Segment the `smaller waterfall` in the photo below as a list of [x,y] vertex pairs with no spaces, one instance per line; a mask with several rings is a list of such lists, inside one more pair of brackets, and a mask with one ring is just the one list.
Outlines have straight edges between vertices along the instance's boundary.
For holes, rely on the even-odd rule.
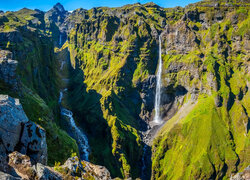
[[62,61],[61,63],[60,70],[64,70],[63,69],[65,62],[66,61]]
[[60,33],[59,38],[59,46],[63,45],[62,44],[62,35]]
[[[87,137],[76,125],[73,117],[73,113],[69,110],[61,106],[61,115],[68,117],[70,121],[71,130],[72,130],[73,137],[77,142],[79,148],[81,159],[84,160],[88,161],[89,159],[88,160],[89,155],[89,151],[90,147],[89,146]],[[59,101],[59,104],[61,104],[63,97],[63,92],[67,91],[67,89],[63,89],[65,90],[60,91]]]
[[156,87],[155,104],[155,113],[154,122],[158,124],[161,123],[160,109],[161,95],[161,81],[162,69],[162,65],[161,48],[161,36],[159,36],[159,60],[158,71],[156,77],[157,81],[156,83]]

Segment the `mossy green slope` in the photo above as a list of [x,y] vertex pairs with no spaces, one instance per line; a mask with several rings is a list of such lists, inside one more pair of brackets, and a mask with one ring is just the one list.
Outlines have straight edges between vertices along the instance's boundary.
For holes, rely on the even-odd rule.
[[[81,19],[82,23],[77,24],[69,36],[69,47],[72,66],[82,69],[83,73],[86,92],[94,90],[98,97],[95,101],[99,103],[102,119],[106,120],[111,132],[112,145],[108,144],[109,148],[119,165],[123,177],[137,177],[139,171],[132,162],[137,161],[141,158],[141,154],[135,156],[130,154],[126,146],[133,142],[136,150],[141,152],[138,129],[138,118],[142,105],[140,98],[136,99],[136,94],[140,93],[137,85],[156,72],[158,45],[158,34],[162,33],[163,45],[163,52],[169,51],[163,55],[164,63],[163,83],[166,89],[182,87],[188,91],[184,103],[188,101],[194,95],[199,98],[197,106],[185,116],[181,116],[184,126],[174,121],[179,118],[171,119],[173,129],[165,128],[157,139],[153,149],[153,179],[162,178],[177,179],[181,177],[210,178],[227,177],[248,163],[246,156],[249,148],[248,143],[248,132],[243,132],[244,126],[234,127],[242,118],[237,116],[243,113],[246,123],[249,117],[243,99],[248,97],[247,83],[250,79],[247,75],[248,49],[244,44],[248,43],[249,8],[242,2],[205,1],[183,8],[164,9],[152,3],[128,5],[120,8],[95,8],[85,12],[85,18]],[[194,141],[194,147],[189,149],[182,148],[181,144],[186,142]],[[95,160],[107,166],[113,174],[119,175],[118,171],[98,159]],[[92,120],[86,123],[92,127],[98,121]],[[168,152],[168,146],[172,147],[173,154]],[[198,141],[199,133],[203,140]],[[185,154],[181,159],[178,154]],[[203,94],[209,94],[209,97],[204,97]],[[191,124],[198,129],[193,130]],[[179,103],[179,109],[184,104]],[[80,107],[74,110],[80,112]],[[206,126],[208,129],[202,134]],[[88,112],[82,115],[89,116]],[[97,157],[94,151],[92,156]],[[200,103],[207,104],[202,107]],[[240,79],[236,83],[235,78]],[[181,134],[185,129],[185,134]],[[104,153],[100,157],[105,157]],[[170,161],[172,166],[168,165]]]
[[[112,140],[110,144],[106,144],[113,157],[109,157],[103,152],[96,152],[103,155],[99,157],[114,159],[117,169],[113,169],[112,164],[106,164],[100,159],[96,159],[98,163],[101,163],[111,170],[112,175],[116,175],[122,177],[127,177],[131,176],[135,178],[140,176],[140,161],[142,153],[142,147],[140,137],[138,130],[140,128],[138,122],[141,104],[136,86],[137,83],[144,80],[150,74],[154,74],[156,68],[157,62],[152,60],[157,54],[157,46],[156,42],[158,31],[162,29],[161,24],[165,16],[162,8],[153,4],[144,5],[136,4],[113,9],[107,8],[98,8],[90,10],[85,13],[86,18],[76,28],[71,31],[69,38],[69,48],[71,56],[71,62],[73,65],[81,68],[84,75],[84,83],[86,87],[86,91],[95,91],[99,96],[99,104],[102,116],[101,119],[104,119],[110,130]],[[90,127],[99,122],[95,120],[89,123]],[[123,17],[122,13],[127,13],[128,17]],[[93,156],[97,157],[98,155],[93,152]],[[149,17],[146,20],[145,16]],[[154,39],[154,32],[156,35]]]
[[[191,108],[187,112],[181,111],[178,113],[166,123],[158,135],[153,144],[152,171],[152,179],[228,179],[234,173],[242,170],[250,164],[249,154],[250,150],[249,125],[249,103],[245,103],[249,100],[249,49],[244,45],[249,43],[249,7],[242,5],[224,6],[223,2],[215,8],[206,6],[205,2],[186,7],[186,12],[192,14],[200,14],[205,13],[207,18],[208,28],[204,28],[198,19],[187,18],[184,25],[189,29],[187,35],[191,37],[195,34],[195,38],[199,40],[192,47],[192,49],[184,54],[175,47],[171,49],[169,46],[169,36],[165,37],[166,42],[165,47],[169,49],[168,55],[164,55],[165,79],[164,86],[183,86],[190,91],[185,95],[184,107],[186,103]],[[189,89],[195,89],[197,100],[190,97],[192,93]],[[215,18],[218,13],[223,14],[221,20],[214,22]],[[180,68],[178,71],[171,71],[172,66]],[[176,22],[175,28],[182,27],[180,22]],[[237,21],[232,21],[236,17]]]
[[54,165],[55,162],[59,162],[63,163],[67,158],[71,156],[71,153],[78,153],[78,149],[75,141],[65,132],[58,126],[60,119],[60,115],[58,101],[58,81],[56,67],[56,63],[54,55],[54,47],[49,33],[44,32],[45,27],[43,17],[43,13],[27,9],[23,9],[16,12],[6,12],[1,18],[6,20],[0,25],[0,32],[3,38],[0,44],[0,49],[6,49],[12,52],[13,56],[18,62],[17,75],[20,80],[20,87],[17,91],[13,91],[12,87],[1,86],[0,91],[2,93],[6,93],[20,99],[25,112],[30,120],[42,126],[46,130],[48,150],[48,161],[49,165]]
[[[158,35],[162,33],[163,59],[164,63],[163,74],[163,94],[172,96],[177,89],[185,91],[182,101],[176,97],[178,111],[164,126],[154,141],[152,151],[152,179],[227,179],[232,173],[242,170],[250,164],[249,155],[249,115],[250,111],[249,102],[250,98],[249,85],[249,22],[249,5],[247,1],[230,0],[204,1],[190,5],[185,8],[161,8],[153,3],[128,5],[120,8],[94,8],[90,10],[79,9],[71,14],[66,21],[77,23],[68,36],[68,42],[57,57],[68,55],[65,47],[69,47],[71,66],[64,73],[69,76],[69,85],[65,105],[74,112],[75,118],[87,134],[91,148],[90,161],[106,166],[111,171],[112,177],[131,178],[135,179],[141,175],[142,142],[140,136],[141,121],[140,114],[144,107],[141,89],[140,85],[156,72],[158,55]],[[56,160],[62,162],[70,156],[71,152],[77,152],[76,143],[63,131],[57,126],[65,124],[59,120],[58,94],[62,82],[58,80],[56,69],[58,65],[55,60],[52,39],[58,39],[58,27],[46,27],[43,12],[23,9],[17,12],[8,12],[0,16],[0,35],[13,34],[14,39],[0,41],[0,48],[11,50],[19,62],[18,73],[22,82],[21,92],[12,94],[21,99],[25,111],[31,120],[43,126],[47,130],[49,155],[49,163],[53,164]],[[0,93],[11,93],[9,87],[0,81]],[[64,147],[58,150],[59,145]]]

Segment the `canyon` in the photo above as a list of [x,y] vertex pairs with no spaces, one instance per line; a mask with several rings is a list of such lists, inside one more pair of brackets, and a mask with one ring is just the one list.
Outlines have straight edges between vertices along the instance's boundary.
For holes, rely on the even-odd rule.
[[[233,179],[249,177],[250,154],[250,140],[249,136],[250,122],[250,94],[249,90],[250,70],[250,26],[250,3],[246,0],[205,0],[184,7],[164,8],[152,3],[141,4],[137,3],[115,8],[97,7],[89,10],[81,8],[69,12],[59,3],[46,12],[24,8],[14,12],[9,11],[0,13],[0,173],[0,177],[19,179],[40,179],[44,178],[67,179],[77,178],[84,179],[168,179]],[[13,136],[7,137],[8,131]]]

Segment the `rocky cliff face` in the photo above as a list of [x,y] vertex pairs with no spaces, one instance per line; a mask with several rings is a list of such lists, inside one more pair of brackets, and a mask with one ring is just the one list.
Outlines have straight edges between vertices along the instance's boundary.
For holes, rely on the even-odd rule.
[[[166,88],[164,94],[168,94],[169,90],[176,93],[176,89],[180,87],[185,90],[183,101],[178,102],[178,111],[164,126],[154,142],[153,149],[153,157],[152,174],[154,179],[162,178],[167,179],[182,177],[188,178],[189,177],[205,179],[213,179],[225,177],[230,177],[231,174],[245,167],[249,164],[249,160],[245,158],[249,152],[249,111],[248,100],[249,102],[249,48],[244,44],[249,44],[249,32],[246,27],[249,20],[249,15],[242,5],[235,9],[228,5],[222,2],[213,6],[205,3],[199,3],[186,8],[183,18],[174,24],[166,27],[162,34],[165,44],[166,53],[163,55],[164,63],[163,83]],[[164,108],[167,114],[167,109]]]
[[[103,117],[111,128],[112,142],[112,153],[116,158],[121,160],[125,178],[129,173],[134,177],[139,176],[135,170],[132,162],[137,160],[125,146],[136,140],[130,139],[129,134],[140,134],[139,130],[149,132],[147,138],[153,138],[160,127],[153,127],[150,122],[154,115],[153,109],[154,105],[155,75],[157,63],[158,41],[158,35],[162,35],[164,69],[163,67],[162,107],[161,111],[163,120],[167,121],[153,143],[152,160],[152,178],[174,179],[180,177],[192,177],[196,179],[229,177],[234,172],[250,163],[245,158],[249,149],[248,140],[249,109],[247,103],[249,97],[248,88],[249,32],[246,27],[249,20],[248,7],[243,2],[224,2],[204,1],[184,8],[164,9],[152,3],[130,5],[115,9],[103,8],[96,8],[86,11],[81,23],[76,25],[75,29],[69,34],[69,45],[72,66],[82,68],[87,91],[95,90],[100,97],[101,109]],[[85,120],[86,124],[90,127],[97,122]],[[136,131],[128,129],[131,125]],[[82,111],[85,117],[89,114]],[[220,148],[216,145],[219,140]],[[237,76],[238,82],[234,82]],[[81,110],[75,108],[76,112]]]
[[[46,13],[24,9],[17,12],[0,13],[0,48],[11,51],[18,63],[17,68],[4,57],[0,69],[0,92],[11,93],[20,98],[27,116],[33,121],[43,126],[47,133],[48,161],[52,164],[56,161],[64,162],[70,155],[71,149],[77,153],[76,143],[57,127],[65,128],[65,124],[59,115],[57,102],[59,91],[65,82],[59,80],[57,68],[61,69],[63,76],[67,77],[68,92],[63,103],[68,109],[72,110],[78,123],[87,134],[91,148],[90,161],[108,167],[112,177],[133,178],[141,177],[143,164],[142,157],[145,149],[151,151],[148,145],[152,145],[152,165],[148,164],[152,175],[151,179],[217,179],[228,178],[233,174],[244,169],[250,164],[248,156],[249,152],[249,66],[249,3],[245,1],[218,1],[206,0],[183,8],[179,7],[167,9],[160,7],[153,3],[128,5],[118,8],[99,7],[90,10],[78,9],[69,14],[59,3]],[[154,114],[154,103],[158,54],[158,35],[162,37],[162,55],[163,63],[161,105],[162,125],[156,126],[152,121]],[[71,158],[71,162],[78,164],[79,168],[83,166],[110,178],[106,170],[94,169],[87,163],[83,165]],[[64,165],[56,169],[64,176],[70,175]],[[89,174],[74,172],[79,177],[88,177]],[[12,91],[10,87],[15,87],[17,82],[20,92]],[[150,179],[150,175],[144,173],[143,178]],[[70,65],[60,65],[64,62],[70,61]],[[63,143],[65,147],[55,151]],[[53,50],[56,45],[56,54],[56,59]]]
[[[59,91],[57,83],[58,82],[58,78],[56,74],[57,62],[55,61],[53,41],[50,33],[46,33],[45,28],[44,13],[37,10],[21,9],[20,11],[14,12],[7,12],[1,15],[2,25],[0,25],[0,56],[1,62],[0,69],[0,94],[8,94],[19,99],[22,104],[24,110],[30,120],[40,125],[45,129],[47,134],[48,154],[48,163],[53,166],[55,162],[60,162],[62,163],[70,157],[71,153],[78,152],[76,142],[66,134],[66,132],[59,128],[59,117],[60,119],[58,101]],[[59,147],[63,145],[65,148],[56,149],[55,147]]]

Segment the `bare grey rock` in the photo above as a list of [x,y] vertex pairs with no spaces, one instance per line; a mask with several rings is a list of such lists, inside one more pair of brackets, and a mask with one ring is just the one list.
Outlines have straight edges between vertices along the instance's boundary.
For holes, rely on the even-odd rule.
[[54,171],[53,169],[43,165],[39,163],[37,163],[35,167],[36,172],[37,174],[37,178],[40,180],[51,180],[49,179],[58,180],[62,180],[63,178],[60,174]]
[[174,25],[170,25],[168,24],[165,28],[165,29],[162,33],[162,40],[168,42],[166,46],[166,47],[163,48],[166,49],[166,52],[170,52],[173,51],[176,53],[181,54],[185,54],[190,51],[195,47],[197,46],[195,45],[200,43],[199,42],[194,32],[188,26],[185,21],[180,21],[182,22],[177,23]]
[[1,113],[0,120],[0,136],[2,140],[2,143],[7,151],[10,152],[14,151],[15,146],[17,145],[20,139],[20,136],[23,125],[29,121],[25,113],[24,112],[22,107],[18,99],[14,99],[7,95],[0,95],[0,115]]
[[6,173],[0,171],[0,180],[21,180],[21,178],[12,176],[10,174],[6,174]]
[[47,164],[47,152],[46,135],[44,130],[39,126],[31,122],[27,122],[24,126],[23,134],[22,135],[21,142],[23,145],[21,150],[19,151],[25,153],[29,151],[33,152],[28,156],[32,157],[30,158],[36,162],[44,164]]
[[149,122],[150,121],[151,113],[154,107],[154,99],[155,93],[156,81],[156,77],[154,75],[150,75],[146,80],[139,84],[137,85],[140,86],[141,90],[140,96],[142,100],[143,105],[141,111],[140,116],[145,122]]
[[82,177],[84,180],[84,176],[87,174],[93,177],[94,179],[99,180],[111,180],[110,172],[104,167],[102,166],[95,165],[89,162],[85,161],[79,161],[78,157],[71,157],[73,158],[69,158],[62,167],[62,168],[70,170],[72,176]]
[[249,180],[250,178],[250,165],[242,172],[238,173],[235,175],[230,177],[230,180]]
[[8,155],[9,157],[9,165],[14,168],[15,172],[23,179],[35,179],[36,177],[36,173],[33,167],[29,157],[20,153],[15,151]]
[[18,99],[14,99],[7,95],[0,95],[0,161],[0,171],[11,173],[11,169],[8,165],[8,154],[14,151],[18,151],[28,155],[31,157],[34,163],[40,162],[39,163],[47,164],[47,148],[45,132],[42,128],[34,123],[29,121]]
[[9,165],[14,168],[17,174],[24,179],[28,179],[47,180],[51,179],[56,180],[61,180],[63,179],[61,175],[53,170],[52,168],[46,166],[39,163],[35,164],[37,165],[32,165],[31,158],[16,151],[10,154],[9,155]]

